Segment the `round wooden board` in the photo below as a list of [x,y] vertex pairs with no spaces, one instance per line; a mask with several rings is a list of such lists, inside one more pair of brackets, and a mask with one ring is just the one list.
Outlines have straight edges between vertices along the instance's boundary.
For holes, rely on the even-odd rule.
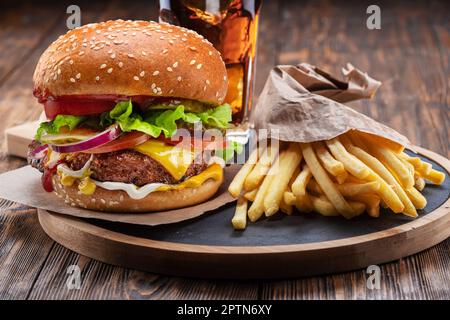
[[[315,234],[293,244],[289,244],[289,238],[293,228],[287,229],[286,225],[299,226],[290,222],[282,224],[284,217],[276,221],[264,221],[248,226],[249,242],[245,239],[247,231],[241,232],[233,231],[229,221],[233,208],[229,206],[221,211],[229,215],[220,214],[220,210],[206,217],[202,217],[193,222],[157,227],[147,227],[87,220],[45,211],[38,209],[40,224],[46,233],[53,239],[64,246],[83,255],[111,264],[163,274],[204,278],[285,278],[347,271],[396,260],[429,248],[450,237],[450,214],[449,181],[450,161],[444,157],[422,148],[417,148],[419,153],[447,171],[446,188],[432,190],[431,197],[438,195],[443,199],[434,200],[434,208],[421,214],[418,219],[412,220],[389,213],[383,214],[389,220],[365,218],[355,222],[349,221],[339,218],[321,218],[317,215],[302,219],[300,215],[285,218],[300,220],[304,230],[315,230]],[[206,234],[223,229],[222,235],[208,244],[208,238],[196,236],[195,229],[201,228],[199,233]],[[374,229],[363,228],[350,237],[340,231],[346,228],[352,232],[362,225],[378,226]],[[337,239],[322,241],[314,241],[314,235],[321,239],[328,239],[326,233],[337,231]],[[165,241],[160,239],[165,235],[174,235],[176,240]],[[208,220],[217,224],[216,229],[208,230]],[[284,231],[287,239],[281,241],[270,233],[283,236]],[[230,245],[221,245],[229,239]],[[268,245],[272,238],[275,245]],[[378,231],[365,233],[368,229]],[[255,240],[263,245],[254,245]],[[151,228],[158,228],[154,233]],[[315,225],[321,225],[321,230]]]

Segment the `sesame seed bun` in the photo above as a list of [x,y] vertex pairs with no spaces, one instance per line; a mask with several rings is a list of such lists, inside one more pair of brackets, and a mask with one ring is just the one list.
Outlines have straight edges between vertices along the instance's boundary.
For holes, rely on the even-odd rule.
[[67,203],[74,206],[93,210],[115,212],[147,212],[162,211],[187,207],[201,203],[212,197],[218,190],[223,180],[209,179],[199,186],[194,188],[186,188],[178,190],[158,191],[151,193],[144,198],[138,200],[130,198],[126,192],[119,190],[107,190],[98,186],[92,195],[87,195],[81,194],[78,190],[77,183],[71,186],[62,186],[59,176],[55,174],[52,180],[54,188],[54,192]]
[[48,94],[55,97],[69,95],[113,95],[170,97],[196,100],[216,105],[223,103],[227,89],[227,75],[225,66],[219,52],[205,39],[194,31],[171,25],[145,21],[130,21],[117,20],[90,24],[71,30],[51,44],[40,58],[34,74],[34,86],[35,92]]

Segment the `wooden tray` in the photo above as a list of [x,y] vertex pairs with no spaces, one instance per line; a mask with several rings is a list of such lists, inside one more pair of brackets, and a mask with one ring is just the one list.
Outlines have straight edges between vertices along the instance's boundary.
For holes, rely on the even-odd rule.
[[233,231],[230,220],[234,212],[234,202],[204,216],[176,224],[150,227],[75,218],[38,209],[40,224],[49,236],[64,246],[83,255],[111,264],[165,274],[206,278],[284,278],[346,271],[391,261],[422,251],[450,237],[450,161],[436,153],[418,148],[420,154],[437,169],[446,171],[447,177],[443,185],[439,187],[428,185],[424,191],[428,201],[427,207],[419,212],[420,217],[416,219],[383,211],[378,220],[366,216],[358,217],[349,221],[339,217],[323,217],[316,214],[287,216],[281,215],[255,223],[250,223],[245,232]]

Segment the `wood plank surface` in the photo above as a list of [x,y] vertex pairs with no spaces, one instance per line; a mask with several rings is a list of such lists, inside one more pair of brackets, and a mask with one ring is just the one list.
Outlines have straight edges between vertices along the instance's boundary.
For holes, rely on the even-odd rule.
[[[449,1],[377,1],[382,10],[382,30],[369,31],[365,28],[366,10],[371,1],[280,1],[264,1],[260,24],[257,70],[256,93],[260,92],[271,67],[275,63],[290,64],[309,62],[336,73],[349,61],[384,83],[374,100],[352,103],[356,110],[363,112],[407,135],[413,142],[450,158],[449,85],[450,28],[448,18],[450,7]],[[210,281],[167,277],[110,266],[76,254],[51,241],[39,227],[34,209],[0,200],[0,298],[5,299],[179,299],[213,299],[217,298],[260,299],[450,299],[450,239],[415,256],[381,266],[381,290],[370,290],[366,288],[367,275],[364,270],[327,276],[278,281]],[[2,0],[0,15],[0,128],[4,128],[37,118],[41,110],[31,93],[31,79],[37,59],[50,42],[65,30],[65,10],[70,1],[51,2],[13,1],[7,3]],[[76,1],[81,6],[83,23],[116,18],[145,19],[157,19],[157,11],[154,4],[148,1],[135,1],[115,0],[106,2]],[[0,135],[0,173],[24,165],[25,160],[6,156],[4,138]],[[82,270],[82,286],[80,290],[67,290],[67,266],[77,264]]]

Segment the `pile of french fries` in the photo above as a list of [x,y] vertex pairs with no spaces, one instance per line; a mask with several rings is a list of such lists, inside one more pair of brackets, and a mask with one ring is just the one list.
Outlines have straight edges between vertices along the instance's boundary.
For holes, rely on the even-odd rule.
[[232,223],[235,229],[240,230],[247,228],[247,216],[253,223],[263,216],[269,217],[280,211],[290,215],[295,207],[300,213],[316,212],[325,216],[342,216],[349,219],[367,212],[371,217],[378,217],[380,213],[380,205],[391,210],[395,213],[402,213],[411,217],[417,217],[417,209],[423,209],[428,202],[421,193],[425,186],[425,181],[438,185],[444,181],[445,175],[417,157],[412,157],[405,153],[402,147],[386,139],[356,131],[350,131],[334,139],[309,143],[271,143],[266,147],[255,149],[233,180],[228,189],[231,195],[238,199],[236,210]]

